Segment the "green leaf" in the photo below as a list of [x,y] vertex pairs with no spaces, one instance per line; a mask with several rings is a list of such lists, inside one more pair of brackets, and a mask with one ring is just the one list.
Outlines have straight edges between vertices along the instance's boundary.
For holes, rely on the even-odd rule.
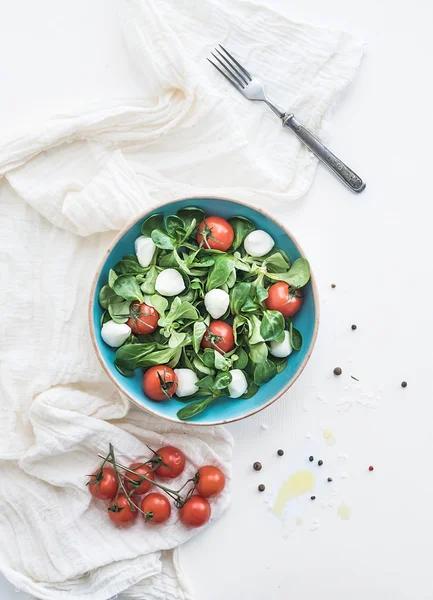
[[117,302],[122,301],[122,298],[118,296],[110,286],[106,285],[101,288],[99,295],[99,304],[103,307],[101,308],[107,309],[110,302]]
[[236,353],[238,357],[236,361],[234,361],[233,366],[234,368],[242,370],[243,369],[247,366],[248,362],[248,355],[244,348],[240,347],[236,350]]
[[249,324],[248,320],[245,316],[241,315],[237,315],[234,317],[233,324],[233,328],[235,343],[239,345],[239,336],[245,331],[245,327]]
[[174,249],[173,252],[173,256],[175,260],[176,264],[176,268],[180,269],[180,270],[189,275],[191,272],[186,263],[179,255],[176,249]]
[[170,368],[175,368],[178,364],[181,358],[182,352],[182,347],[176,347],[178,348],[174,349],[175,351],[173,356],[167,364]]
[[140,287],[144,294],[148,294],[152,294],[151,295],[155,293],[155,286],[157,277],[159,272],[156,266],[152,265],[147,273],[143,282]]
[[206,291],[209,291],[213,289],[218,288],[225,284],[229,278],[234,268],[234,257],[224,254],[222,255],[217,255],[215,259],[215,263],[211,269],[209,273],[206,287]]
[[213,391],[218,391],[222,390],[228,386],[231,382],[232,380],[232,376],[230,372],[221,372],[216,375],[215,380],[213,387]]
[[157,311],[160,317],[160,318],[164,318],[165,314],[166,309],[167,310],[168,306],[168,302],[166,298],[157,294],[152,294],[149,298],[151,306]]
[[169,344],[168,344],[170,348],[174,348],[181,347],[183,343],[186,338],[186,333],[173,331],[171,335],[169,340]]
[[254,345],[250,346],[250,350],[249,355],[253,363],[258,364],[267,360],[268,354],[268,348],[265,342],[261,342]]
[[231,251],[237,250],[241,245],[248,234],[255,230],[255,225],[251,221],[244,217],[240,216],[236,216],[229,219],[228,220],[234,231],[234,240],[230,250]]
[[113,321],[120,324],[126,323],[129,317],[120,317],[116,315],[122,315],[129,314],[130,310],[130,303],[128,300],[124,301],[119,297],[119,301],[114,301],[108,305],[108,311]]
[[259,388],[259,387],[255,382],[251,380],[252,381],[248,381],[248,386],[247,390],[245,394],[241,396],[241,399],[247,399],[251,398],[258,392]]
[[114,268],[115,273],[119,275],[128,274],[135,275],[145,273],[147,270],[147,268],[142,267],[138,262],[136,258],[133,259],[131,258],[126,259],[124,258],[115,265]]
[[233,288],[233,287],[235,284],[237,279],[236,270],[235,268],[234,268],[229,276],[228,280],[227,280],[226,284],[228,288]]
[[196,382],[196,387],[200,389],[204,390],[208,392],[211,392],[214,384],[214,378],[208,375]]
[[114,362],[115,367],[120,374],[127,377],[132,377],[134,373],[134,370],[132,369],[123,368],[118,365],[115,363]]
[[266,360],[257,364],[254,371],[254,383],[259,386],[263,385],[272,379],[276,375],[277,371],[276,365],[270,360]]
[[250,325],[249,330],[249,344],[252,345],[265,341],[261,333],[261,323],[258,317],[254,315],[251,315],[249,325]]
[[281,334],[284,330],[285,321],[283,315],[279,311],[273,310],[264,311],[260,328],[260,332],[262,336],[265,341],[269,341],[276,340]]
[[171,238],[178,241],[182,240],[186,233],[185,229],[183,225],[183,221],[176,215],[170,215],[166,217],[165,223],[165,227],[168,234]]
[[[177,297],[173,303],[170,311],[167,317],[167,319],[173,322],[179,320],[197,320],[200,316],[197,309],[189,302],[186,301],[182,301]],[[180,305],[175,301],[179,299]]]
[[277,250],[273,251],[271,250],[272,254],[265,258],[263,262],[263,266],[270,272],[284,272],[289,270],[290,266],[290,262],[286,261],[286,260],[281,251]]
[[290,269],[287,273],[271,273],[267,272],[266,275],[270,279],[278,281],[283,281],[296,288],[303,287],[309,281],[310,277],[310,269],[309,264],[307,260],[303,258],[300,258],[295,261]]
[[152,239],[158,248],[172,250],[174,247],[172,238],[166,233],[161,229],[154,229],[151,234]]
[[104,310],[101,316],[100,321],[100,327],[101,327],[111,318],[107,310]]
[[167,347],[159,350],[155,350],[157,344],[151,343],[146,344],[130,344],[119,348],[116,353],[115,363],[122,368],[130,369],[145,368],[161,364],[166,364],[177,354],[177,349]]
[[299,351],[301,349],[303,341],[301,333],[297,329],[293,327],[293,323],[291,322],[290,321],[289,330],[289,337],[290,343],[292,347],[295,351]]
[[110,269],[108,277],[108,285],[111,287],[113,287],[113,285],[118,276],[114,270],[112,269]]
[[268,358],[276,365],[277,373],[278,374],[282,372],[283,372],[287,365],[288,361],[287,357],[283,358],[277,358],[272,356]]
[[113,289],[116,294],[126,300],[132,301],[137,300],[141,302],[144,302],[143,294],[137,281],[134,275],[120,275],[116,280],[113,285]]
[[215,371],[211,368],[206,366],[198,356],[194,356],[193,361],[194,369],[201,373],[208,375],[213,375]]
[[216,369],[221,371],[222,370],[226,371],[231,368],[232,364],[231,360],[226,358],[226,357],[215,350],[214,353],[214,361],[215,367]]
[[202,339],[206,331],[206,326],[204,322],[202,321],[197,321],[194,323],[193,330],[193,347],[195,352],[198,353],[199,351]]
[[150,342],[149,343],[137,344],[129,344],[121,347],[117,350],[115,358],[115,365],[121,369],[134,370],[140,365],[139,363],[147,356],[153,353],[156,347],[156,343]]
[[206,366],[210,368],[214,368],[215,366],[215,352],[214,350],[210,348],[206,348],[201,356],[202,361]]
[[164,218],[162,214],[157,214],[152,215],[145,220],[142,225],[141,230],[142,234],[147,237],[151,237],[152,232],[156,229],[162,228]]
[[255,287],[255,297],[258,303],[260,303],[267,299],[268,295],[268,291],[263,287],[260,285],[256,286]]
[[188,207],[181,209],[177,211],[177,215],[182,221],[185,229],[188,230],[191,226],[194,219],[196,225],[200,223],[206,217],[205,212],[198,208],[191,206],[193,207]]
[[158,262],[159,262],[159,266],[165,268],[178,268],[178,264],[175,257],[173,252],[169,252],[161,257],[160,258]]
[[255,302],[253,298],[249,297],[248,297],[242,307],[242,312],[252,313],[255,312],[259,311],[263,308],[262,307],[259,303]]
[[178,411],[177,416],[180,420],[184,420],[189,419],[195,416],[206,409],[209,404],[214,400],[214,396],[210,396],[200,401],[189,404]]
[[235,285],[230,292],[230,309],[233,315],[240,315],[242,308],[246,301],[249,297],[251,289],[251,284],[249,283],[242,282]]

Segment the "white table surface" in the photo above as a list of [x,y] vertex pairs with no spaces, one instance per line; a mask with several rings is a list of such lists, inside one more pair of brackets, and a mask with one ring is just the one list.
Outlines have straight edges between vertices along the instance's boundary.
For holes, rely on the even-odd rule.
[[[284,220],[301,241],[313,265],[319,285],[321,301],[321,323],[316,349],[304,374],[287,395],[264,412],[228,427],[236,439],[233,502],[223,519],[181,548],[181,562],[199,600],[275,599],[425,600],[433,598],[431,564],[433,531],[431,438],[433,433],[432,334],[433,327],[431,154],[432,110],[433,3],[429,0],[357,0],[267,0],[269,4],[295,19],[350,30],[369,44],[358,76],[337,111],[332,126],[333,148],[367,180],[367,190],[360,196],[352,195],[322,167],[309,194],[285,212]],[[115,0],[38,0],[2,0],[0,26],[0,133],[2,140],[24,126],[88,102],[141,93],[143,84],[127,61],[115,13]],[[323,468],[313,467],[320,480],[314,503],[307,497],[293,504],[288,522],[282,523],[269,512],[267,493],[259,494],[256,486],[262,482],[274,493],[292,471],[308,465],[309,452],[325,461]],[[28,597],[1,580],[0,599],[17,600]],[[352,509],[351,520],[343,521],[336,514],[342,500]],[[332,448],[326,445],[321,426],[332,430],[337,442]],[[343,368],[343,377],[335,378],[331,371],[337,364]],[[257,474],[250,465],[257,459],[265,465]],[[286,451],[282,459],[275,455],[279,447]],[[329,474],[335,479],[332,485],[324,481]],[[350,377],[351,373],[360,379],[359,387]],[[294,525],[295,516],[302,518],[302,525]],[[400,381],[407,380],[408,388],[401,389]]]

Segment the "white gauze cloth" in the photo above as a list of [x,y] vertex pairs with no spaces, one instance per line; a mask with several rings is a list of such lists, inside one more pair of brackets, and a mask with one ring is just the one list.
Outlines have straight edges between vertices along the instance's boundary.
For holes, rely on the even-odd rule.
[[146,98],[119,101],[54,119],[0,148],[0,266],[1,272],[0,435],[0,566],[13,585],[37,597],[52,600],[105,600],[123,591],[126,597],[149,600],[186,600],[191,598],[172,550],[194,534],[179,524],[174,513],[167,528],[153,528],[140,522],[125,531],[114,528],[100,503],[93,501],[85,487],[85,474],[97,465],[96,454],[112,442],[125,462],[149,455],[145,443],[155,448],[169,442],[184,448],[189,462],[187,476],[203,463],[221,464],[227,475],[228,489],[212,505],[214,521],[229,504],[232,440],[224,428],[191,428],[164,422],[130,407],[101,370],[90,344],[86,313],[90,284],[97,266],[115,231],[139,213],[160,201],[191,195],[207,194],[230,196],[261,204],[280,203],[303,195],[313,179],[317,161],[265,106],[244,100],[204,59],[214,45],[221,42],[267,84],[268,92],[277,103],[293,110],[299,119],[321,136],[341,93],[354,76],[362,54],[362,45],[348,34],[295,23],[261,6],[237,0],[119,0],[119,20],[123,23],[126,44],[147,86]]

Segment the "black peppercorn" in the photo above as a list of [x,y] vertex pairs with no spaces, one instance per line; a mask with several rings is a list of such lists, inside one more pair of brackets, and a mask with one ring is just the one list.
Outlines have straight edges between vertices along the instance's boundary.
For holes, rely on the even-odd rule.
[[358,327],[354,324],[352,324],[351,328],[352,330],[356,330],[357,328]]
[[408,382],[404,381],[401,383],[401,387],[405,388],[407,387],[407,383]]
[[258,487],[258,489],[261,493],[262,492],[265,490],[265,486],[264,484],[260,484]]
[[323,460],[319,460],[318,463],[319,466],[322,466],[323,464]]
[[255,462],[254,461],[253,468],[256,471],[260,471],[262,468],[262,464],[259,462]]
[[333,482],[332,477],[328,477],[327,480],[328,482],[332,482],[332,480]]
[[310,462],[313,462],[314,460],[314,456],[310,456],[309,459]]
[[315,496],[311,496],[311,500],[315,500],[317,498]]
[[331,285],[332,288],[335,288],[336,286],[335,282],[334,284],[333,282]]
[[284,451],[281,449],[280,448],[277,452],[278,456],[282,456],[284,455]]
[[339,367],[335,367],[333,371],[333,373],[337,376],[338,376],[342,374],[342,369]]

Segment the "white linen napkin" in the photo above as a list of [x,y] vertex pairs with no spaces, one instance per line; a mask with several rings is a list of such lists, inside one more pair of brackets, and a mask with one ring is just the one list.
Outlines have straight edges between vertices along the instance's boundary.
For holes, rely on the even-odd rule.
[[229,503],[232,438],[223,428],[196,428],[164,422],[130,407],[100,369],[90,344],[87,321],[87,300],[93,274],[115,231],[157,201],[207,193],[245,199],[253,203],[281,203],[303,195],[313,179],[317,161],[263,106],[245,101],[204,59],[214,45],[221,42],[269,84],[267,89],[276,102],[293,110],[304,123],[322,136],[343,88],[352,80],[362,55],[362,45],[348,34],[295,23],[263,7],[240,0],[119,0],[119,12],[129,50],[149,88],[145,98],[124,100],[56,118],[0,148],[0,212],[1,326],[0,411],[0,539],[8,541],[0,546],[0,568],[15,586],[37,597],[52,600],[105,600],[122,591],[131,597],[152,600],[186,600],[191,597],[171,550],[193,535],[173,518],[166,528],[153,528],[140,523],[128,530],[117,530],[86,491],[84,474],[96,466],[95,457],[111,441],[125,460],[147,455],[144,444],[159,446],[170,441],[185,449],[190,465],[188,474],[206,461],[223,465],[229,481],[224,495],[213,503],[213,521]]

